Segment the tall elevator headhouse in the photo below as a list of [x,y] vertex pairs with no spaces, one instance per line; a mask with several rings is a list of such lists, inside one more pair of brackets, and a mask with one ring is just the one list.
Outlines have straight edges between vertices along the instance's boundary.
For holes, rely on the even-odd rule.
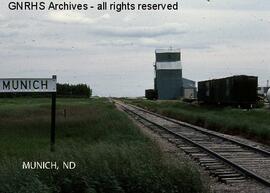
[[158,95],[158,99],[167,100],[176,99],[183,96],[183,91],[182,72],[181,57],[181,53],[180,49],[157,49],[155,52],[155,57],[156,59],[154,67],[155,69],[155,80],[154,84],[155,90],[156,90]]

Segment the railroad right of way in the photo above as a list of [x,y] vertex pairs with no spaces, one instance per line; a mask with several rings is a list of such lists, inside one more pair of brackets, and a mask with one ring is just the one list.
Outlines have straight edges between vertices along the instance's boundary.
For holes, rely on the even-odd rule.
[[166,138],[180,148],[194,159],[198,161],[205,169],[209,170],[210,174],[216,176],[221,182],[228,183],[240,183],[245,181],[249,178],[253,179],[262,184],[270,188],[270,152],[262,149],[253,147],[235,140],[217,135],[189,124],[186,125],[180,122],[157,114],[132,105],[125,104],[119,101],[114,101],[126,112],[135,118],[147,127],[160,133]]

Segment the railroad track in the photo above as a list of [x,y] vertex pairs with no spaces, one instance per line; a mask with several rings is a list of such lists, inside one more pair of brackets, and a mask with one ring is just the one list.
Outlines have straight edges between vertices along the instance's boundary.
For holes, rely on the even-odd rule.
[[143,109],[133,105],[128,105],[118,101],[114,101],[121,108],[130,115],[147,127],[158,133],[163,137],[174,144],[188,154],[207,170],[209,170],[210,174],[216,176],[221,181],[225,183],[237,183],[245,181],[249,178],[251,178],[269,187],[270,187],[270,152],[237,141],[223,136],[202,128],[178,121]]

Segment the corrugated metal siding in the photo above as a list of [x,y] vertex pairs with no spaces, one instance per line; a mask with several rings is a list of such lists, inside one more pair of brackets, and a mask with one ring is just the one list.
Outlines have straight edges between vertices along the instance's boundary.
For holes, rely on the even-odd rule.
[[182,79],[182,70],[157,70],[156,73],[156,88],[158,91],[158,95],[159,99],[165,100],[176,99],[182,96],[183,96]]
[[188,99],[192,98],[196,98],[197,97],[196,94],[196,88],[183,88],[184,92],[183,96],[184,95],[183,97]]

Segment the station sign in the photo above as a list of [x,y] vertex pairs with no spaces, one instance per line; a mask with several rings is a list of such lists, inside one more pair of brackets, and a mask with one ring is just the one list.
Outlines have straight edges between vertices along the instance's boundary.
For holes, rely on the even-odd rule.
[[0,79],[0,94],[3,93],[51,93],[52,98],[51,109],[51,123],[50,142],[51,152],[55,152],[55,138],[56,116],[56,103],[57,81],[57,76],[53,74],[52,78],[12,78]]
[[0,93],[14,93],[18,92],[22,93],[23,92],[45,92],[47,93],[52,92],[56,92],[56,78],[52,77],[54,78],[40,78],[42,79],[34,78],[16,78],[0,79]]

